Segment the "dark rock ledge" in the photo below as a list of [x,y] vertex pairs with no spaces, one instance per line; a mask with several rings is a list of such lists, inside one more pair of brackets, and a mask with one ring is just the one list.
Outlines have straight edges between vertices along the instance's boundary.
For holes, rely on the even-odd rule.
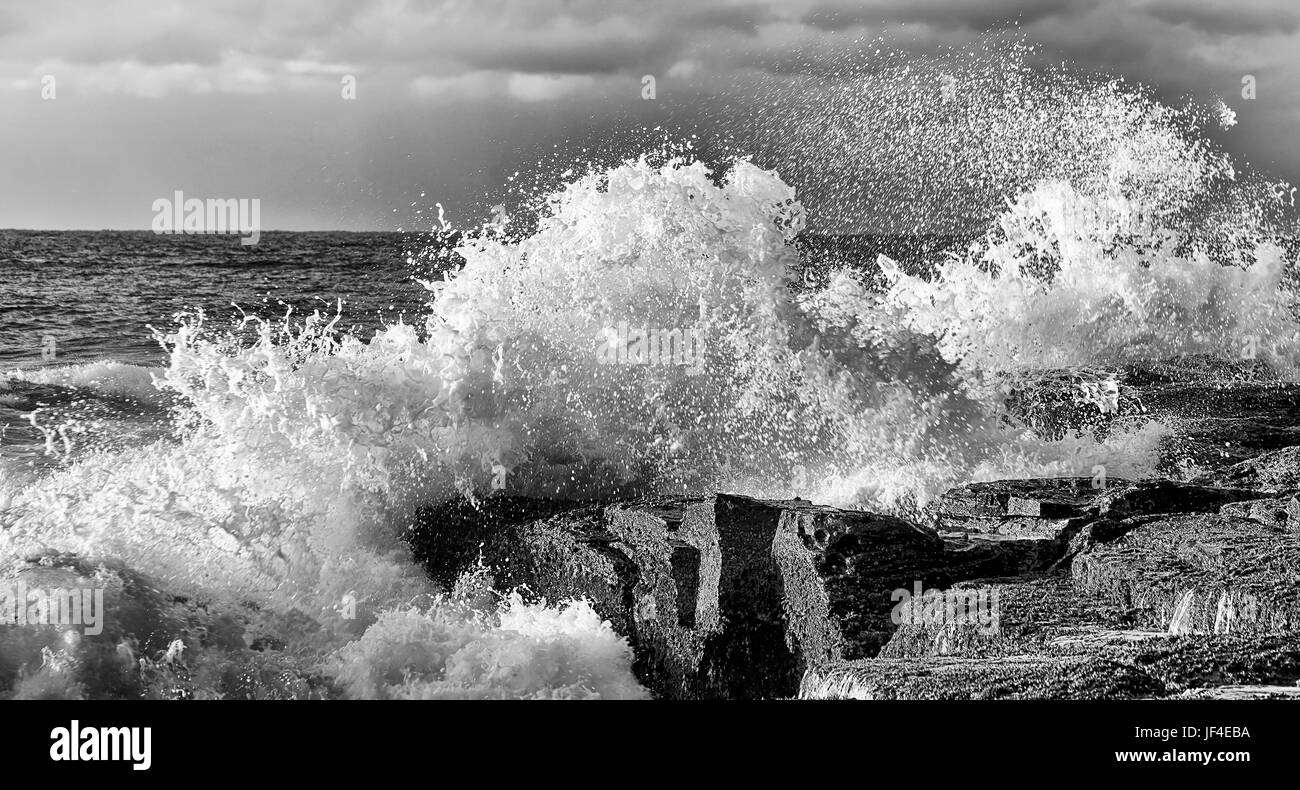
[[[964,698],[1210,696],[1215,687],[1235,696],[1274,695],[1300,681],[1300,516],[1287,480],[1290,450],[1252,458],[1253,478],[1235,467],[1225,472],[1240,488],[1197,482],[1111,480],[1095,489],[1090,478],[1019,480],[975,484],[951,490],[930,509],[931,524],[822,506],[804,500],[768,501],[727,494],[697,499],[580,506],[505,498],[490,500],[480,511],[458,503],[424,512],[409,541],[435,580],[447,585],[482,561],[501,590],[520,586],[534,598],[586,597],[632,643],[638,677],[659,697]],[[972,619],[895,622],[896,590],[914,591],[920,590],[980,592],[997,608],[996,631]]]
[[[1175,430],[1161,447],[1162,480],[1072,478],[998,481],[955,488],[928,507],[923,523],[793,501],[763,501],[727,494],[692,500],[590,505],[495,499],[478,512],[460,503],[424,512],[408,537],[432,577],[446,585],[482,560],[501,590],[524,584],[535,598],[587,597],[635,647],[637,676],[660,697],[1010,698],[1015,697],[1300,698],[1300,386],[1271,382],[1260,365],[1192,358],[1168,365],[1050,374],[1008,400],[1008,418],[1048,437],[1086,430],[1102,435],[1123,422],[1158,419]],[[996,603],[998,628],[967,620],[894,617],[897,590],[915,591],[979,594]],[[1109,411],[1074,397],[1080,381],[1115,401]]]

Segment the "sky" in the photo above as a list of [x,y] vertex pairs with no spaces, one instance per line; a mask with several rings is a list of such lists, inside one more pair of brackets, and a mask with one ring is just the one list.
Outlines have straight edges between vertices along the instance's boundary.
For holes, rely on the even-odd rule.
[[[0,1],[0,228],[149,229],[155,201],[181,190],[186,197],[259,199],[262,229],[425,230],[440,203],[454,225],[479,221],[512,178],[575,146],[600,144],[630,128],[659,123],[693,126],[707,141],[714,97],[808,75],[865,39],[884,37],[916,52],[961,45],[993,31],[1014,30],[1039,48],[1037,57],[1153,85],[1165,96],[1222,97],[1238,115],[1226,145],[1235,153],[1289,181],[1300,182],[1300,4],[1290,0],[906,0],[847,2],[836,0],[331,0],[84,0]],[[1244,75],[1255,78],[1255,99],[1241,97]],[[654,98],[646,98],[645,76],[654,76]],[[762,103],[760,87],[747,99]]]

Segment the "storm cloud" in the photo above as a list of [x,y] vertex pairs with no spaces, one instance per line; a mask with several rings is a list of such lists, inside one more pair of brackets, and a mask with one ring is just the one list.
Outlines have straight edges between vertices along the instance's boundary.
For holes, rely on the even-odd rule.
[[[1300,114],[1300,10],[1284,0],[1243,3],[1232,0],[1031,0],[867,2],[757,0],[449,0],[445,2],[318,0],[90,3],[50,0],[0,6],[0,227],[147,228],[152,199],[181,188],[188,194],[261,198],[268,228],[386,229],[423,223],[436,201],[466,222],[514,171],[560,140],[595,138],[633,119],[653,123],[659,111],[680,120],[717,93],[743,91],[754,71],[792,80],[865,40],[881,36],[919,52],[969,43],[988,31],[1012,31],[1038,46],[1036,57],[1152,84],[1167,96],[1223,97],[1239,115],[1227,145],[1253,162],[1300,181],[1300,154],[1291,143]],[[656,102],[641,100],[644,75],[656,77]],[[1258,84],[1255,101],[1241,98],[1241,81],[1249,74]],[[357,99],[343,99],[341,86],[351,78]],[[57,98],[41,97],[51,83]]]

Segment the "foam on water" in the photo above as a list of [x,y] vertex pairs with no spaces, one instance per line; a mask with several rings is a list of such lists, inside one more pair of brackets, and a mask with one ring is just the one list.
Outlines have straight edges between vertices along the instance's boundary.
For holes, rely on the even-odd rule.
[[[951,484],[996,477],[1088,474],[1099,463],[1114,477],[1153,474],[1163,425],[1149,423],[1052,438],[1005,419],[1004,396],[1036,371],[1204,353],[1235,358],[1248,341],[1280,376],[1295,377],[1300,336],[1289,265],[1258,205],[1258,184],[1238,181],[1231,162],[1188,132],[1182,117],[1114,85],[1072,86],[1077,102],[1099,110],[1062,119],[1086,145],[1076,162],[1012,191],[976,243],[935,262],[924,277],[887,259],[822,273],[819,285],[807,287],[793,242],[807,219],[795,191],[779,174],[741,158],[714,169],[673,153],[644,156],[576,177],[547,197],[529,233],[489,228],[462,243],[463,270],[433,282],[423,322],[389,324],[368,337],[338,330],[338,316],[320,315],[215,327],[198,313],[160,336],[171,358],[148,386],[177,400],[173,435],[142,446],[82,453],[36,480],[2,482],[0,556],[11,558],[42,548],[119,558],[178,593],[303,614],[317,624],[316,657],[348,694],[363,696],[638,696],[626,645],[581,604],[529,605],[508,598],[493,609],[424,597],[435,592],[399,539],[418,507],[462,495],[474,500],[494,492],[578,498],[732,490],[912,513]],[[141,394],[140,371],[92,368],[22,375],[65,386],[110,386]],[[655,346],[619,348],[621,326],[697,340],[688,360]],[[356,620],[339,614],[344,599],[358,603]]]
[[143,366],[104,360],[91,363],[14,370],[0,376],[0,392],[12,389],[15,382],[26,382],[34,384],[53,385],[73,389],[92,390],[103,394],[126,396],[147,401],[158,400],[159,392],[153,381],[153,369]]
[[539,699],[640,699],[650,695],[627,671],[632,659],[630,648],[586,602],[568,602],[556,607],[525,603],[517,593],[484,610],[461,601],[440,599],[427,609],[408,608],[386,611],[362,637],[339,650],[332,669],[349,697],[368,699],[518,698]]

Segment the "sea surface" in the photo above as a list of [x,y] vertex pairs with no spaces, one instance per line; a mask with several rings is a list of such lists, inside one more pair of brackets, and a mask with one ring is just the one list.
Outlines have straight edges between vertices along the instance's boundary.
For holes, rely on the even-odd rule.
[[[158,234],[147,231],[54,231],[0,230],[0,368],[23,368],[53,363],[66,364],[111,359],[127,363],[161,365],[167,357],[148,328],[168,329],[177,311],[201,309],[217,319],[238,313],[233,304],[249,314],[271,317],[289,310],[308,314],[314,310],[334,311],[336,300],[344,300],[350,320],[372,329],[402,314],[418,314],[428,293],[411,279],[409,256],[418,251],[420,235],[396,233],[266,232],[257,245],[242,245],[238,236]],[[48,337],[55,341],[55,360],[41,357]]]

